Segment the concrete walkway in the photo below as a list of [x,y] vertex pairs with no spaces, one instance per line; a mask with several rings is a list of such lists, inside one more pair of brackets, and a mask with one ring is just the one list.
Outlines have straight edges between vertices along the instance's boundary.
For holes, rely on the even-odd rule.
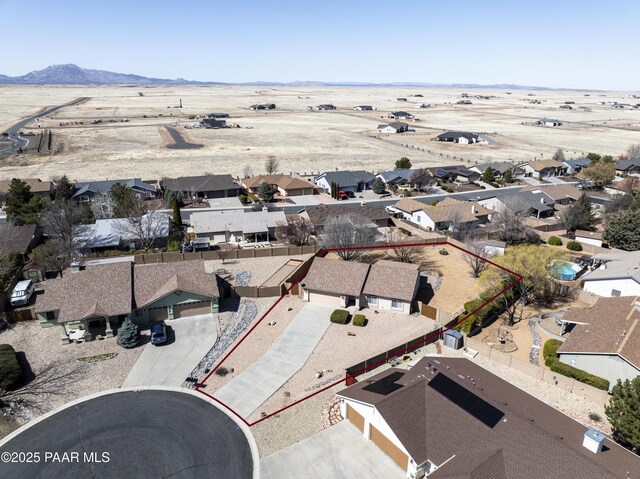
[[358,429],[346,420],[262,459],[261,468],[263,479],[296,479],[300,478],[319,479],[401,479],[406,477],[405,472],[372,442],[366,440]]
[[208,314],[166,321],[169,340],[167,344],[155,346],[151,344],[147,345],[124,382],[122,387],[144,386],[180,386],[216,342],[217,336],[216,321],[212,315]]
[[246,418],[259,407],[302,367],[313,351],[330,325],[330,314],[335,308],[330,306],[307,303],[264,355],[231,381],[213,394],[215,398],[221,401],[241,416]]

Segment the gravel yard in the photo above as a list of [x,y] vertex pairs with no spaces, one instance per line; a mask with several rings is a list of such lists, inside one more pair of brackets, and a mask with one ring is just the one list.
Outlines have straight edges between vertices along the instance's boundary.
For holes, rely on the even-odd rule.
[[[205,269],[208,273],[212,273],[220,269],[224,269],[230,272],[235,276],[234,285],[241,286],[259,286],[271,276],[291,259],[299,259],[304,261],[313,255],[307,254],[308,255],[290,256],[281,256],[241,259],[233,259],[225,260],[224,265],[221,260],[205,261]],[[244,272],[249,274],[247,279],[247,274],[239,274]],[[237,282],[243,284],[236,284]]]

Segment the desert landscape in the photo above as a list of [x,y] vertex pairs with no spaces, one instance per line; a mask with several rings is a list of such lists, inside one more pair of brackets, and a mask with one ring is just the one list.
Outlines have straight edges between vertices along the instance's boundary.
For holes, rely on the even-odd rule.
[[[1,156],[0,178],[37,177],[44,179],[66,173],[70,178],[79,180],[127,177],[159,178],[163,176],[196,175],[207,172],[239,175],[248,164],[256,174],[263,172],[263,160],[270,154],[279,159],[281,172],[307,174],[336,169],[364,169],[375,172],[391,169],[398,158],[407,155],[417,167],[456,163],[469,165],[491,161],[525,161],[549,158],[557,148],[563,148],[568,159],[578,157],[590,152],[619,155],[631,144],[640,143],[640,109],[616,109],[606,102],[637,104],[629,93],[558,90],[510,90],[482,88],[280,86],[194,85],[77,86],[8,86],[0,86],[0,131],[42,110],[83,97],[88,98],[79,104],[63,108],[23,128],[22,132],[52,130],[53,140],[50,152],[42,153],[5,154]],[[489,140],[488,144],[463,145],[432,141],[435,136],[447,130],[480,132]],[[406,120],[412,131],[400,134],[378,134],[377,124],[390,122],[386,115],[395,111],[406,111],[416,116],[416,120]],[[227,123],[238,128],[212,129],[186,129],[199,122],[198,116],[212,112],[228,113]],[[166,127],[173,128],[191,148],[171,148],[172,137]],[[534,122],[543,118],[559,119],[562,127],[537,127]],[[251,104],[275,102],[276,110],[250,110]],[[311,111],[307,107],[328,103],[335,105],[337,110]],[[353,111],[355,105],[373,105],[376,111]],[[467,93],[472,104],[458,105],[462,93]],[[566,102],[574,102],[571,109],[559,109]],[[430,103],[431,108],[416,108],[417,103]]]

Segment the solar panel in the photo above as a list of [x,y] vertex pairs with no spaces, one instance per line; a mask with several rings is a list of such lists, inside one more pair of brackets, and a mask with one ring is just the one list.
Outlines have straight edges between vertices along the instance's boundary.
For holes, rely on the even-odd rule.
[[428,386],[436,391],[448,399],[469,414],[490,428],[495,427],[500,421],[504,415],[504,413],[456,382],[444,375],[440,373],[428,382]]
[[372,383],[366,386],[361,389],[383,395],[387,395],[394,391],[403,387],[401,384],[397,384],[396,381],[403,377],[405,373],[401,372],[394,372],[383,378]]

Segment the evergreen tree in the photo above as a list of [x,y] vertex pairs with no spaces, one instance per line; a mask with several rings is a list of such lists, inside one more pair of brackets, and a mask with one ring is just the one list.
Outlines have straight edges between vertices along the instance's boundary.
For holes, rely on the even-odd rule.
[[56,183],[55,194],[55,200],[66,199],[71,199],[73,194],[74,188],[73,184],[71,183],[66,175],[64,175],[58,179]]
[[177,198],[174,197],[173,201],[172,202],[172,207],[173,219],[172,219],[174,227],[178,229],[182,226],[183,222],[182,221],[181,213]]
[[260,185],[258,192],[258,196],[265,201],[271,201],[273,198],[273,192],[271,187],[268,183],[264,182]]
[[139,337],[138,326],[131,321],[128,317],[123,323],[118,330],[117,335],[117,343],[121,346],[128,349],[132,348],[138,345]]
[[412,165],[410,159],[406,157],[403,157],[396,161],[395,165],[395,169],[410,169]]
[[614,429],[614,437],[621,439],[625,445],[630,446],[636,453],[640,448],[640,376],[636,376],[633,380],[618,381],[612,392],[612,396],[608,404],[605,409],[605,413]]
[[640,228],[637,226],[640,225],[640,209],[633,209],[631,210],[623,210],[607,219],[604,237],[611,247],[619,248],[629,251],[633,251],[640,250]]
[[482,181],[490,184],[494,182],[494,171],[491,167],[487,167],[482,175]]
[[133,216],[137,216],[140,208],[140,200],[136,198],[132,190],[124,184],[116,183],[111,187],[111,192],[114,202],[114,214],[116,218],[128,218]]
[[512,170],[508,170],[504,173],[503,178],[504,182],[507,183],[511,183],[513,180],[513,174]]
[[6,202],[6,213],[9,220],[18,225],[29,224],[36,224],[39,214],[44,209],[45,204],[41,198],[32,194],[29,186],[23,181],[14,177],[11,181]]
[[588,230],[592,230],[595,223],[595,216],[592,210],[589,197],[584,193],[582,193],[576,202],[561,211],[560,215],[560,221],[561,223],[567,231],[573,231],[577,229]]
[[377,177],[374,182],[372,186],[373,192],[377,194],[383,194],[385,191],[385,185],[381,178]]

